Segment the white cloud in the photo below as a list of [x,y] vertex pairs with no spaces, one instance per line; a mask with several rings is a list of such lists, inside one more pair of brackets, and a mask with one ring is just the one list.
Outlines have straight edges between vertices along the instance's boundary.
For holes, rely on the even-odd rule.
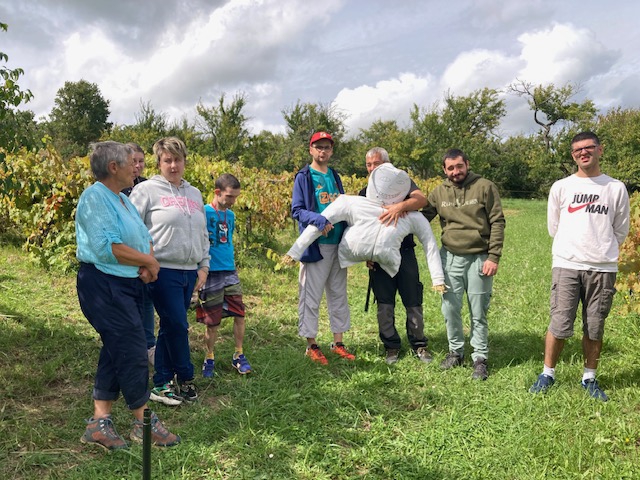
[[476,90],[486,88],[500,89],[510,83],[519,69],[522,65],[522,61],[514,57],[509,57],[500,52],[484,50],[473,50],[468,52],[464,52],[457,56],[451,64],[446,68],[441,80],[441,91],[449,91],[458,95],[467,95]]
[[347,125],[349,134],[354,135],[358,133],[359,129],[366,128],[377,120],[396,120],[401,124],[409,119],[409,114],[413,104],[423,105],[432,103],[438,99],[433,96],[433,88],[434,81],[431,76],[421,77],[411,73],[400,74],[397,78],[377,82],[374,87],[363,85],[353,89],[344,89],[340,91],[333,102],[336,107],[348,114]]
[[[67,81],[86,80],[97,84],[111,106],[111,122],[131,124],[142,100],[175,119],[194,115],[197,102],[213,105],[224,91],[228,98],[241,91],[248,94],[247,108],[253,131],[265,128],[282,131],[282,109],[298,101],[332,103],[348,116],[347,125],[353,135],[377,119],[406,122],[413,104],[429,108],[442,99],[445,92],[463,96],[483,87],[500,89],[517,79],[535,83],[563,85],[568,82],[583,85],[582,95],[593,99],[598,107],[638,106],[640,67],[634,47],[640,37],[635,28],[612,28],[614,18],[632,19],[640,6],[628,1],[615,10],[604,4],[594,4],[588,9],[578,9],[566,2],[546,0],[515,2],[506,0],[408,1],[396,4],[382,0],[327,0],[311,4],[305,0],[167,0],[160,3],[154,0],[97,2],[78,0],[35,0],[27,2],[8,2],[0,8],[10,29],[1,39],[11,68],[22,67],[26,72],[19,85],[33,91],[35,99],[26,106],[39,116],[50,112],[56,91]],[[520,131],[524,99],[509,98],[510,131]],[[610,20],[590,29],[594,19]]]
[[522,44],[521,57],[526,64],[519,74],[520,77],[536,84],[543,84],[552,83],[561,85],[568,82],[575,83],[582,83],[592,76],[607,70],[613,65],[617,55],[600,42],[593,31],[583,28],[577,28],[570,24],[560,24],[556,23],[550,28],[520,35],[517,40]]

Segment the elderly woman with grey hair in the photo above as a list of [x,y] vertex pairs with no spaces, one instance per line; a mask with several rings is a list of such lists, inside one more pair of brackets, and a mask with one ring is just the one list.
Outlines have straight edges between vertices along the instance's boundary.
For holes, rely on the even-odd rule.
[[[93,444],[111,450],[127,448],[127,443],[117,432],[111,418],[112,405],[121,393],[135,418],[130,436],[131,440],[141,442],[143,414],[149,399],[147,350],[141,315],[143,285],[156,280],[160,266],[153,254],[151,238],[135,207],[121,191],[134,183],[135,170],[131,147],[115,142],[110,141],[93,144],[90,159],[91,170],[97,181],[83,192],[79,200],[76,217],[77,257],[80,263],[77,279],[77,289],[81,310],[92,326],[100,335],[103,344],[100,353],[93,391],[94,411],[93,417],[87,420],[87,427],[81,439],[82,443]],[[171,446],[180,443],[180,437],[169,432],[153,412],[152,417],[152,442],[159,446]]]

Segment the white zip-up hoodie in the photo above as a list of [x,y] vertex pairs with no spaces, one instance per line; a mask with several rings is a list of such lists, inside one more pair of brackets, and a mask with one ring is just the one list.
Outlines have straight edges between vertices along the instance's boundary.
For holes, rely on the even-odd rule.
[[154,255],[162,267],[183,270],[193,270],[199,268],[209,268],[209,242],[202,196],[199,190],[183,179],[180,186],[176,187],[161,175],[156,175],[146,181],[136,185],[129,198],[140,214],[153,239]]
[[[370,176],[367,191],[367,197],[347,195],[341,195],[321,213],[332,224],[345,220],[349,226],[344,233],[338,249],[339,261],[342,269],[363,261],[371,260],[378,263],[392,278],[397,274],[401,261],[400,246],[404,238],[409,234],[416,235],[424,249],[433,285],[444,285],[444,276],[437,244],[429,223],[421,213],[411,212],[399,219],[396,226],[385,226],[378,218],[384,212],[383,205],[388,205],[402,201],[406,196],[409,190],[410,181],[406,173],[397,169],[390,164],[385,163],[374,170]],[[286,254],[298,261],[305,249],[321,235],[321,231],[313,225],[309,225]],[[396,190],[395,185],[402,185],[398,191],[390,191]]]

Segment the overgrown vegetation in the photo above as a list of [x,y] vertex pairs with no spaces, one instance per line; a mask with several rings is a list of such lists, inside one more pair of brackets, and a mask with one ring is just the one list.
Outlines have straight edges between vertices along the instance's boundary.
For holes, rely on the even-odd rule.
[[[368,274],[363,264],[350,268],[348,283],[353,326],[344,339],[358,354],[354,364],[330,357],[328,368],[305,361],[303,340],[297,336],[297,268],[274,273],[265,256],[241,255],[239,268],[248,309],[245,350],[255,370],[250,376],[239,376],[229,364],[233,348],[231,323],[223,323],[217,354],[218,372],[213,381],[198,380],[202,399],[196,405],[174,408],[153,404],[160,417],[184,439],[179,448],[152,450],[153,478],[180,479],[461,479],[635,479],[640,458],[640,372],[637,368],[638,315],[620,313],[622,296],[618,296],[608,324],[598,378],[612,399],[607,404],[590,399],[579,385],[582,369],[580,334],[568,341],[557,369],[558,384],[545,396],[530,395],[527,390],[542,368],[543,338],[548,322],[551,240],[546,231],[546,204],[541,201],[505,200],[507,224],[504,255],[496,278],[490,314],[490,376],[487,382],[471,381],[471,365],[443,373],[438,366],[448,348],[437,294],[425,293],[426,332],[436,361],[427,366],[404,353],[396,366],[385,365],[374,312],[363,313]],[[90,395],[100,342],[78,308],[73,275],[61,276],[33,266],[19,249],[7,245],[0,247],[0,409],[0,477],[17,479],[105,479],[141,478],[141,447],[109,455],[78,442],[92,409]],[[203,332],[191,317],[192,359],[197,366],[203,361]],[[117,429],[126,436],[130,428],[130,416],[120,399],[114,412]],[[277,250],[283,253],[296,236],[290,224],[276,238]],[[332,340],[323,310],[319,340],[324,347]],[[417,248],[424,284],[430,284],[424,258]],[[399,313],[397,321],[400,328],[405,321]]]

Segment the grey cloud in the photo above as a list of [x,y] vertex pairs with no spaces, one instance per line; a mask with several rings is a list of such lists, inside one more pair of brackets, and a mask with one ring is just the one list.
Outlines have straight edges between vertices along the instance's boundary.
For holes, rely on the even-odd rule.
[[223,0],[214,1],[208,0],[108,0],[33,0],[16,2],[7,7],[8,18],[3,19],[16,31],[18,37],[28,38],[35,49],[56,50],[58,42],[70,33],[84,27],[99,28],[111,41],[120,46],[130,55],[135,58],[143,57],[156,48],[158,43],[168,31],[180,38],[190,33],[186,27],[192,20],[208,13],[225,4]]

